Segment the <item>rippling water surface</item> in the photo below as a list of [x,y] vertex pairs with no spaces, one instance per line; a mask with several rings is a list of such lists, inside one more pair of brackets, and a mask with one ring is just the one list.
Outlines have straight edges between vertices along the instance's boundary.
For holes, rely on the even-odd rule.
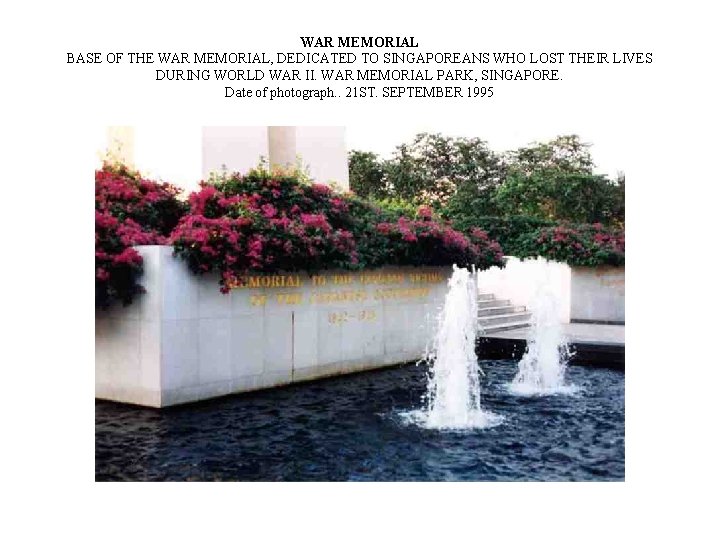
[[570,365],[566,381],[581,387],[575,395],[524,397],[511,394],[506,387],[516,371],[515,361],[483,361],[482,408],[505,417],[501,424],[491,428],[471,431],[439,431],[424,429],[406,421],[404,413],[419,408],[426,385],[426,365],[409,366],[325,380],[162,410],[156,410],[96,401],[96,480],[236,480],[271,481],[554,480],[624,480],[624,373],[602,369]]

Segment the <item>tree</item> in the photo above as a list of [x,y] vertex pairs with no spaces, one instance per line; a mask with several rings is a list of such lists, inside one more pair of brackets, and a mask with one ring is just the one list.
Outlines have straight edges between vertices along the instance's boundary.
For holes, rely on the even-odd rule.
[[582,142],[576,134],[558,137],[546,143],[538,143],[509,152],[504,156],[507,167],[507,177],[497,191],[495,201],[500,213],[506,215],[518,215],[551,220],[564,220],[580,223],[600,223],[617,225],[624,222],[624,179],[611,180],[604,176],[593,174],[593,161],[589,151],[590,145]]
[[572,173],[592,174],[594,164],[590,151],[590,144],[582,142],[578,135],[562,135],[544,143],[536,143],[508,152],[503,156],[508,168],[518,172],[523,172],[527,175],[539,171],[551,171],[555,173]]
[[500,157],[489,149],[486,142],[478,138],[447,137],[439,134],[422,133],[417,135],[411,143],[398,146],[392,158],[386,162],[386,178],[391,193],[397,196],[440,207],[448,202],[457,191],[467,184],[477,194],[489,194],[500,181],[502,168]]
[[577,222],[598,222],[620,226],[624,223],[624,175],[613,180],[592,173],[594,165],[590,151],[590,144],[582,142],[577,135],[563,135],[546,142],[539,142],[501,154],[494,153],[480,138],[447,137],[440,134],[420,133],[410,143],[399,145],[390,159],[382,161],[373,152],[350,152],[350,180],[352,189],[361,195],[379,198],[390,198],[415,204],[430,204],[444,217],[467,224],[489,216],[523,216],[543,221],[566,220]]
[[362,197],[381,197],[386,195],[387,191],[384,179],[384,171],[383,164],[375,153],[354,150],[349,153],[349,180],[351,190]]
[[513,171],[498,190],[495,199],[500,212],[506,215],[520,215],[542,219],[569,221],[575,223],[598,223],[618,225],[624,221],[624,182],[612,181],[605,176],[582,173],[563,173],[558,171],[540,169],[527,175]]

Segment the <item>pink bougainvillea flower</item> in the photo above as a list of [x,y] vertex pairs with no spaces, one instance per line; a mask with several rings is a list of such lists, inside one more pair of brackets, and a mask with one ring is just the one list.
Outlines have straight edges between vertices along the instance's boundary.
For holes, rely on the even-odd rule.
[[418,209],[417,211],[418,217],[422,219],[427,220],[431,219],[433,217],[433,213],[431,208],[430,207],[425,205],[421,205]]

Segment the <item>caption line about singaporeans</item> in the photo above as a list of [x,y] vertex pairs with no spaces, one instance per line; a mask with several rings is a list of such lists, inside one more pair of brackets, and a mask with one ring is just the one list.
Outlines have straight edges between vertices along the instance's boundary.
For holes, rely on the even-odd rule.
[[318,101],[344,100],[403,99],[461,100],[492,99],[510,84],[531,83],[557,85],[571,77],[576,69],[593,69],[599,78],[609,76],[608,69],[651,69],[653,52],[620,50],[596,51],[442,51],[432,47],[424,47],[417,37],[299,36],[295,51],[274,51],[248,50],[228,52],[194,51],[66,51],[65,62],[77,69],[103,65],[132,66],[170,92],[191,85],[205,83],[213,96],[223,99]]

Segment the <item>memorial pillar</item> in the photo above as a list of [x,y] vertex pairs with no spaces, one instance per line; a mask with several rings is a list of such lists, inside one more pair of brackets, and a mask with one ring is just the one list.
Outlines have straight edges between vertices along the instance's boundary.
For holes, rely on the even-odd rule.
[[128,126],[112,126],[107,128],[107,151],[110,156],[131,168],[135,168],[135,131],[134,127]]
[[269,126],[268,133],[269,163],[270,167],[291,167],[295,165],[297,154],[296,126]]

